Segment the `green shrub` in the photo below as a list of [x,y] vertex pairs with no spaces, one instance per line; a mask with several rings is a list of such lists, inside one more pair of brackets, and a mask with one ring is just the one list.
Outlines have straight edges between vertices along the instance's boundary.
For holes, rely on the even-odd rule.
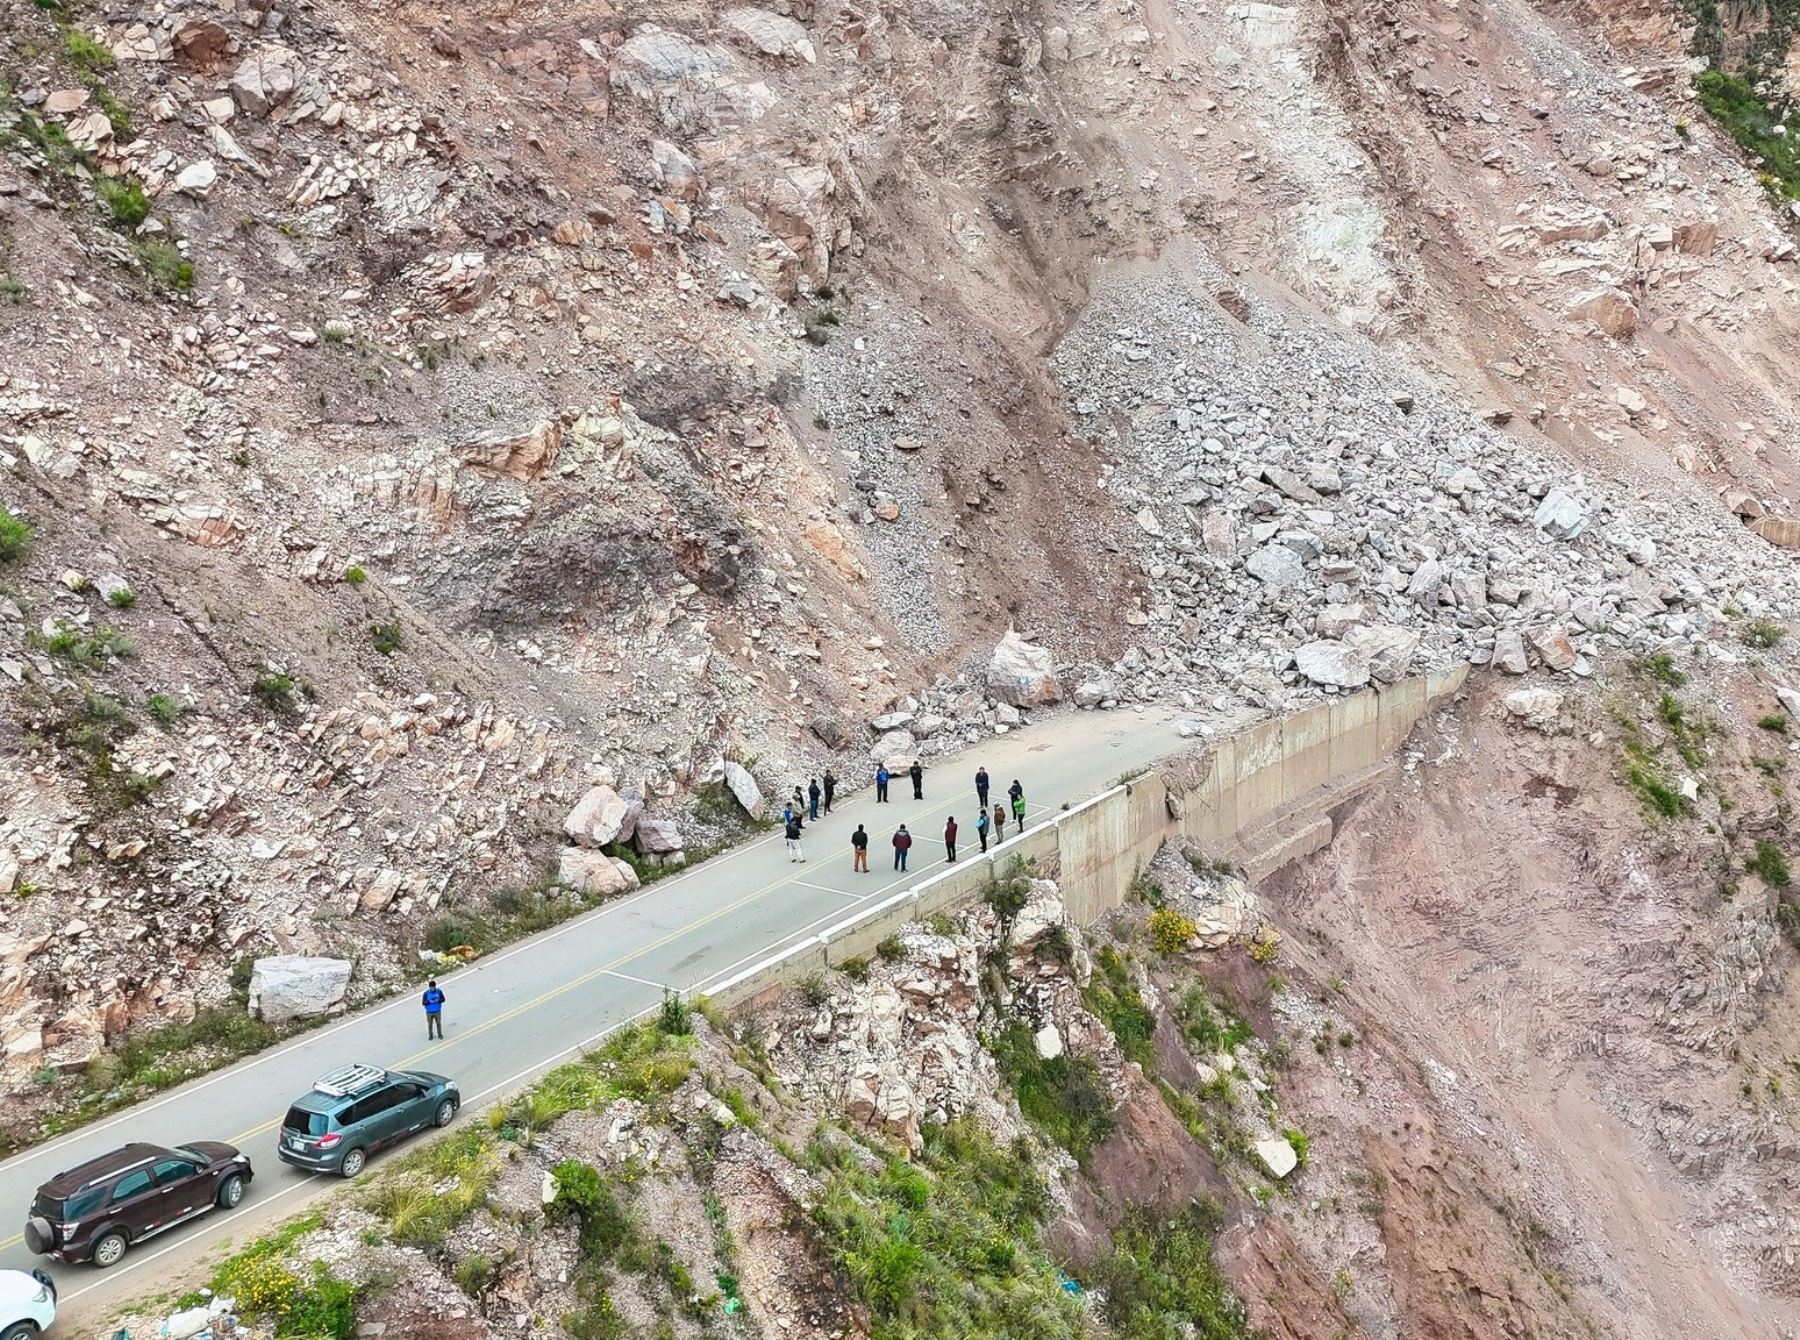
[[124,610],[132,608],[136,602],[136,595],[129,587],[119,587],[111,591],[107,597],[108,604],[117,609]]
[[1007,931],[1028,900],[1031,888],[1031,872],[1022,857],[1014,857],[1003,875],[996,876],[984,894],[985,901],[993,908]]
[[110,626],[102,626],[89,633],[64,620],[57,620],[53,631],[42,643],[49,653],[83,666],[97,665],[103,662],[129,659],[135,655],[135,647],[129,638],[119,630]]
[[664,1034],[670,1036],[686,1036],[693,1032],[691,1008],[679,993],[665,990],[657,1020],[657,1028]]
[[92,95],[96,104],[105,115],[117,139],[121,142],[128,140],[134,128],[134,119],[130,108],[103,84],[93,86]]
[[797,987],[803,1000],[808,1006],[816,1009],[826,1004],[831,996],[831,989],[820,974],[811,974],[799,982]]
[[26,552],[32,532],[30,527],[5,507],[0,506],[0,563],[8,563],[16,561]]
[[1303,1167],[1307,1164],[1309,1145],[1309,1140],[1305,1133],[1295,1128],[1288,1128],[1283,1131],[1283,1137],[1295,1153],[1299,1166]]
[[163,693],[157,693],[149,696],[146,702],[146,708],[154,719],[165,727],[171,725],[182,715],[183,709],[180,703],[170,695]]
[[1095,972],[1082,992],[1082,1000],[1088,1010],[1106,1023],[1127,1058],[1137,1062],[1147,1074],[1154,1074],[1155,1050],[1152,1040],[1156,1019],[1144,1003],[1127,966],[1111,945],[1102,947],[1094,957]]
[[347,583],[353,585],[359,585],[365,582],[368,575],[363,567],[353,564],[345,569],[342,579]]
[[838,966],[839,970],[847,977],[854,981],[861,982],[866,980],[870,966],[868,959],[864,956],[853,956],[844,960]]
[[820,1170],[822,1193],[813,1204],[813,1222],[832,1261],[870,1312],[868,1334],[875,1340],[903,1340],[910,1337],[1027,1337],[1033,1340],[1073,1340],[1085,1334],[1081,1307],[1062,1288],[1038,1241],[1051,1202],[1028,1141],[998,1148],[976,1122],[966,1118],[926,1130],[924,1151],[914,1166],[895,1156],[877,1162],[847,1139],[816,1140],[810,1151]]
[[895,934],[886,937],[876,945],[876,956],[884,962],[896,962],[905,957],[905,948],[899,936]]
[[161,239],[140,238],[133,245],[145,275],[155,290],[162,292],[189,292],[195,283],[194,266],[182,256],[178,248],[172,243]]
[[1113,1235],[1113,1250],[1093,1267],[1091,1285],[1104,1296],[1103,1313],[1118,1340],[1159,1340],[1180,1335],[1197,1340],[1253,1340],[1244,1305],[1232,1292],[1213,1260],[1213,1240],[1221,1224],[1216,1204],[1197,1203],[1166,1219],[1142,1210],[1133,1210]]
[[1747,862],[1747,868],[1754,873],[1768,886],[1778,888],[1788,887],[1791,879],[1789,868],[1783,852],[1774,843],[1759,839],[1756,844],[1755,856]]
[[1679,687],[1687,683],[1687,675],[1675,666],[1671,653],[1660,652],[1641,658],[1635,663],[1635,667],[1639,672],[1664,685],[1673,688]]
[[1005,1029],[990,1045],[1001,1074],[1013,1090],[1023,1115],[1046,1137],[1084,1164],[1094,1149],[1112,1133],[1115,1124],[1112,1097],[1095,1062],[1066,1052],[1051,1059],[1039,1057],[1030,1028],[1016,1022]]
[[290,676],[282,672],[268,671],[258,676],[252,685],[252,694],[266,706],[274,710],[284,712],[292,710],[294,706],[294,684]]
[[488,1257],[478,1254],[471,1254],[460,1259],[454,1269],[453,1277],[459,1288],[471,1298],[478,1298],[492,1277],[494,1264]]
[[1750,155],[1763,161],[1766,170],[1759,177],[1771,193],[1800,198],[1800,147],[1790,135],[1777,134],[1775,128],[1783,119],[1757,96],[1751,81],[1711,67],[1697,75],[1695,87],[1702,105]]
[[552,1170],[557,1194],[550,1207],[553,1213],[577,1218],[582,1248],[588,1256],[603,1261],[611,1256],[625,1240],[631,1223],[597,1170],[577,1160],[567,1159]]
[[276,1337],[292,1337],[296,1340],[351,1340],[356,1334],[356,1289],[353,1285],[332,1275],[322,1262],[315,1265],[312,1283],[302,1291],[275,1327]]
[[1186,990],[1177,1003],[1176,1020],[1184,1036],[1195,1053],[1204,1059],[1221,1053],[1229,1054],[1253,1036],[1253,1031],[1248,1023],[1233,1010],[1212,1000],[1204,987],[1196,983]]
[[370,631],[375,651],[384,656],[391,656],[403,647],[402,629],[398,622],[389,621],[372,624]]
[[1173,908],[1159,907],[1150,914],[1148,925],[1152,941],[1158,952],[1164,955],[1174,955],[1184,952],[1198,931],[1192,920]]
[[1763,716],[1758,721],[1759,728],[1775,733],[1785,735],[1788,731],[1788,718],[1783,714],[1776,713]]
[[134,230],[144,223],[151,211],[151,202],[139,181],[133,177],[111,178],[102,177],[98,180],[97,189],[101,201],[109,211],[115,224],[128,231]]

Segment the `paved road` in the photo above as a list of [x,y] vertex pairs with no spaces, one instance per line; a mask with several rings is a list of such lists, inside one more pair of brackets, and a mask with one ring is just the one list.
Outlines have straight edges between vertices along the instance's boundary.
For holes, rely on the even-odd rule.
[[[216,1213],[142,1245],[111,1271],[52,1265],[64,1301],[56,1335],[88,1334],[129,1298],[185,1284],[208,1248],[230,1237],[241,1242],[340,1183],[302,1174],[276,1159],[277,1128],[289,1101],[324,1071],[350,1061],[437,1070],[459,1081],[468,1111],[506,1095],[624,1022],[655,1010],[665,989],[700,990],[941,867],[943,819],[954,813],[962,829],[962,850],[973,848],[973,772],[985,763],[1000,795],[1015,776],[1025,783],[1032,822],[1183,746],[1166,712],[1066,714],[1025,732],[1000,737],[927,770],[922,802],[897,777],[888,804],[875,804],[871,787],[848,798],[832,815],[805,829],[806,864],[790,862],[779,834],[759,839],[440,979],[448,997],[444,1040],[427,1042],[420,1007],[411,996],[371,1008],[0,1164],[0,1225],[21,1225],[37,1186],[54,1173],[132,1139],[171,1144],[221,1138],[251,1153],[257,1176],[243,1206],[231,1214]],[[889,837],[902,821],[918,835],[908,874],[892,873]],[[861,821],[871,832],[871,872],[852,872],[847,835]],[[13,1230],[0,1241],[0,1266],[27,1268],[38,1264]]]

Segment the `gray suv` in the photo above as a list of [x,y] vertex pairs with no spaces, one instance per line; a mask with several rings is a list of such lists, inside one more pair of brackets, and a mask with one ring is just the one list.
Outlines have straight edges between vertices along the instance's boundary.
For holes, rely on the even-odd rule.
[[389,1071],[366,1065],[351,1065],[325,1075],[290,1108],[284,1120],[278,1152],[282,1161],[309,1171],[355,1177],[362,1171],[370,1154],[430,1126],[447,1127],[461,1104],[457,1086],[444,1076],[425,1072]]

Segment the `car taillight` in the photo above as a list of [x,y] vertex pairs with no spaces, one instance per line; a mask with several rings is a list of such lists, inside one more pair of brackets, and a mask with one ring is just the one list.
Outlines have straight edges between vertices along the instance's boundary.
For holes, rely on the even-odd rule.
[[319,1139],[318,1144],[319,1148],[326,1149],[333,1147],[342,1140],[340,1133],[331,1133],[323,1136]]
[[58,1225],[60,1232],[62,1241],[66,1243],[73,1238],[79,1226],[79,1223],[63,1223]]

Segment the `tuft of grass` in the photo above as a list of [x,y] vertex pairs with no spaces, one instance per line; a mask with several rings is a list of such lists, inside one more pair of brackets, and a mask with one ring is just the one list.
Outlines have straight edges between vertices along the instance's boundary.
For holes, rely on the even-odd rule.
[[101,626],[89,634],[65,620],[57,620],[52,633],[42,639],[43,648],[51,654],[80,666],[95,666],[105,662],[129,659],[135,655],[135,647],[129,638],[119,630],[110,626]]
[[1094,956],[1094,971],[1087,986],[1082,991],[1082,1001],[1089,1011],[1108,1025],[1124,1055],[1139,1064],[1148,1076],[1155,1073],[1155,1050],[1152,1038],[1155,1028],[1155,1017],[1145,1004],[1126,964],[1112,945],[1105,945]]
[[371,626],[370,633],[374,648],[379,654],[390,657],[397,651],[403,649],[404,643],[401,626],[395,621],[378,622]]
[[268,671],[258,676],[252,683],[251,690],[254,697],[270,709],[284,713],[293,710],[295,686],[290,676],[282,672]]
[[112,50],[72,25],[63,29],[63,43],[65,55],[78,74],[93,77],[113,69],[116,63]]
[[1251,1329],[1243,1302],[1234,1295],[1213,1259],[1213,1241],[1223,1222],[1217,1203],[1198,1200],[1174,1215],[1162,1216],[1141,1209],[1131,1211],[1113,1235],[1112,1251],[1095,1264],[1089,1286],[1105,1299],[1101,1309],[1114,1334],[1136,1340],[1179,1335],[1205,1340],[1252,1340],[1258,1333]]
[[343,579],[348,585],[362,585],[367,579],[367,573],[363,567],[353,564],[344,570]]
[[1634,664],[1634,670],[1669,688],[1679,688],[1687,682],[1687,675],[1675,665],[1672,655],[1667,652],[1660,652],[1638,659]]
[[145,705],[151,716],[160,724],[166,727],[172,725],[182,715],[183,709],[179,701],[166,693],[157,693],[149,696]]
[[1085,1165],[1093,1150],[1111,1134],[1115,1125],[1112,1098],[1103,1076],[1092,1059],[1065,1052],[1051,1059],[1039,1057],[1031,1030],[1022,1023],[1011,1023],[989,1045],[1002,1076],[1013,1090],[1022,1114],[1047,1138]]
[[129,587],[120,587],[111,591],[107,597],[108,604],[116,609],[125,610],[132,608],[136,602],[136,595]]
[[145,275],[154,289],[160,292],[190,292],[194,286],[195,274],[193,265],[183,257],[175,244],[164,240],[143,238],[136,241],[134,247]]
[[1764,167],[1757,177],[1771,195],[1800,199],[1800,146],[1791,135],[1775,133],[1784,118],[1757,96],[1752,81],[1711,67],[1695,77],[1695,88],[1702,105],[1754,160],[1760,160]]
[[1775,733],[1784,735],[1788,733],[1788,718],[1783,714],[1776,713],[1766,715],[1760,718],[1757,724],[1762,729]]
[[102,203],[107,209],[116,225],[126,231],[133,231],[144,223],[151,211],[151,202],[139,181],[134,177],[110,178],[103,177],[98,180],[96,189]]
[[27,550],[32,532],[30,526],[4,507],[0,505],[0,563],[12,563],[22,557]]
[[1782,851],[1773,843],[1766,840],[1757,840],[1755,856],[1746,862],[1747,869],[1758,876],[1766,886],[1776,888],[1787,888],[1791,882],[1789,867]]
[[1786,635],[1786,628],[1776,621],[1768,619],[1757,619],[1743,626],[1739,631],[1740,639],[1748,646],[1758,649],[1771,649],[1779,644]]
[[1625,781],[1635,790],[1646,807],[1654,814],[1665,819],[1674,819],[1693,813],[1693,805],[1664,775],[1656,758],[1639,742],[1634,740],[1626,744],[1621,766]]

